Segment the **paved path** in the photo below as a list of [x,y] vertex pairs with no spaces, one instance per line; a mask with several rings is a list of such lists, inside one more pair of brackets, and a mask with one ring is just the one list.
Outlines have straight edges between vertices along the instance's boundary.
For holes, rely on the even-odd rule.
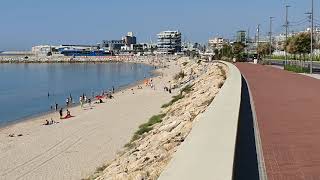
[[252,94],[255,105],[261,138],[264,158],[268,177],[269,180],[320,180],[320,81],[306,76],[288,72],[275,68],[266,66],[243,63],[238,63],[237,66],[248,81]]

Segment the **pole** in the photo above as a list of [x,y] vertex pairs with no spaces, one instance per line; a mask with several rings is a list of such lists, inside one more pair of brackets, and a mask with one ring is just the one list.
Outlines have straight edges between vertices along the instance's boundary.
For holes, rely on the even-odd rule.
[[258,49],[260,40],[260,24],[258,24],[257,31],[257,52],[258,56],[257,58],[258,60],[260,56],[259,55]]
[[311,57],[310,66],[310,74],[314,73],[313,72],[313,41],[314,25],[314,0],[312,0],[311,16],[311,46],[310,53]]
[[249,58],[249,49],[250,43],[250,39],[249,32],[250,34],[250,30],[248,27],[247,36],[246,46],[247,56],[247,62]]
[[[286,15],[285,26],[286,30],[285,39],[285,43],[287,43],[288,35],[288,29],[289,25],[288,18],[288,8],[291,6],[287,5],[286,6]],[[285,65],[287,65],[288,58],[287,55],[287,51],[286,46],[284,47],[285,53]]]
[[272,53],[272,21],[274,17],[270,17],[270,24],[269,39],[269,43],[270,41],[269,47],[269,51],[270,57],[271,59]]

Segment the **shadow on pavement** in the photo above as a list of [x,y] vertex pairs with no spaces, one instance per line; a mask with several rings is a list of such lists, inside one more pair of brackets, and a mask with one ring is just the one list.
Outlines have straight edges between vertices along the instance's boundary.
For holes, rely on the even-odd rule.
[[233,177],[234,180],[259,180],[259,176],[258,163],[256,149],[255,139],[254,124],[252,112],[248,87],[246,81],[242,76],[242,88],[241,101],[240,112],[237,137],[235,157]]

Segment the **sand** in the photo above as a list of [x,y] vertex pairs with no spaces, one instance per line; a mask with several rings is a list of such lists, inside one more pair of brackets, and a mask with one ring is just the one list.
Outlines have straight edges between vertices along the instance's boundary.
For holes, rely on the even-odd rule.
[[[58,113],[51,114],[36,118],[16,124],[0,129],[0,179],[31,179],[35,180],[40,179],[80,179],[86,177],[94,172],[97,167],[108,161],[112,160],[127,142],[129,142],[132,136],[140,124],[147,122],[150,117],[160,112],[161,105],[169,101],[172,95],[167,92],[163,91],[163,87],[172,79],[173,75],[179,72],[179,68],[174,62],[170,62],[169,68],[157,70],[164,75],[160,77],[153,78],[156,90],[146,87],[142,84],[143,89],[138,89],[134,85],[134,95],[130,88],[115,94],[112,100],[108,99],[102,104],[92,104],[92,110],[85,104],[85,110],[78,107],[70,108],[71,114],[76,117],[65,120],[59,120]],[[60,123],[47,126],[42,125],[46,119],[52,118]],[[10,133],[15,133],[15,137],[9,137]],[[17,134],[24,135],[18,138]]]

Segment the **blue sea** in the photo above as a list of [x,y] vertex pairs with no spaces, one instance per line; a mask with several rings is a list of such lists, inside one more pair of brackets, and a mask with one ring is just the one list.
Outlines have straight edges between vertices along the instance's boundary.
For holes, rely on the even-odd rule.
[[143,79],[151,77],[153,67],[144,64],[122,63],[75,64],[0,64],[0,126],[6,125],[10,123],[15,122],[43,113],[51,111],[51,107],[58,103],[59,107],[65,106],[65,99],[71,95],[74,101],[78,103],[80,95],[85,94],[89,97],[96,95],[105,90],[110,90],[113,86],[117,89],[124,87]]

